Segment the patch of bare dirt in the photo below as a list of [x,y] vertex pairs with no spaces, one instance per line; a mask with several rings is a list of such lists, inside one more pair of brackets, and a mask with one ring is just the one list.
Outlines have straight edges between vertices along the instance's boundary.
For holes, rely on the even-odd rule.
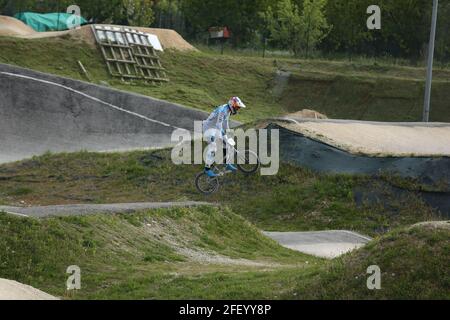
[[35,33],[36,33],[33,29],[25,24],[21,21],[17,19],[11,17],[5,16],[0,16],[0,36],[10,36],[29,35]]
[[179,34],[175,30],[167,29],[151,28],[137,27],[133,27],[140,31],[156,35],[159,39],[164,49],[175,49],[181,51],[197,51],[197,49],[189,43]]
[[429,229],[445,229],[450,230],[450,221],[430,221],[428,222],[424,222],[413,225],[412,227],[421,227]]
[[329,118],[325,115],[318,112],[314,110],[307,109],[303,109],[303,110],[293,113],[286,115],[286,117],[298,118],[303,119],[327,119]]
[[275,267],[279,266],[278,264],[256,261],[245,259],[235,259],[222,255],[192,246],[191,241],[183,231],[181,227],[169,219],[164,219],[161,221],[154,220],[145,224],[145,231],[155,236],[158,240],[163,242],[171,247],[179,254],[194,262],[197,262],[203,264],[237,265],[260,267]]

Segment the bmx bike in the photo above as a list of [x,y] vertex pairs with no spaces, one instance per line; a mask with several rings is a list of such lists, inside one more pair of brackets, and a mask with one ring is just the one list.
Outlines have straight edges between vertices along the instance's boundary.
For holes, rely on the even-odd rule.
[[219,178],[223,177],[230,172],[226,168],[228,161],[233,154],[235,157],[237,167],[243,174],[250,175],[256,173],[261,164],[258,155],[254,152],[250,150],[238,151],[235,146],[236,144],[232,138],[225,139],[227,150],[227,155],[224,159],[223,164],[215,164],[210,168],[218,176],[214,177],[210,177],[203,171],[196,176],[195,184],[198,191],[205,195],[210,195],[218,191],[220,187],[220,183]]

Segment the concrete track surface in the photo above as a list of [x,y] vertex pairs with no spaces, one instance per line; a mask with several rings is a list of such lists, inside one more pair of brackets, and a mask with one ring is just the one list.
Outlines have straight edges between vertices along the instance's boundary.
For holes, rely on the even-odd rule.
[[280,160],[306,167],[318,172],[375,175],[386,173],[416,179],[427,185],[440,185],[444,191],[450,191],[450,124],[438,123],[425,124],[411,123],[383,123],[340,120],[305,120],[297,123],[275,120],[268,123],[267,129],[279,129],[280,145]]
[[204,112],[145,96],[117,90],[88,83],[55,76],[12,66],[0,64],[0,163],[11,162],[47,152],[73,152],[82,150],[93,151],[121,151],[139,149],[166,147],[173,145],[170,138],[173,131],[179,128],[194,131],[194,121],[204,120],[208,115]]
[[102,204],[83,204],[65,205],[45,206],[23,207],[0,206],[0,212],[2,211],[14,215],[26,217],[41,218],[53,216],[71,216],[106,213],[130,213],[141,210],[163,208],[184,207],[188,207],[206,205],[211,205],[211,204],[204,202],[184,201],[186,202],[166,202],[134,203]]
[[59,299],[32,287],[12,280],[2,279],[0,277],[0,300],[59,300]]
[[282,119],[287,121],[281,124],[285,128],[301,134],[307,137],[335,147],[353,154],[377,157],[431,157],[450,156],[450,123],[397,122],[384,122],[349,120],[327,119],[302,119],[291,117]]
[[276,241],[281,245],[288,248],[308,254],[324,258],[331,259],[361,247],[373,239],[354,232],[342,230],[334,231],[295,232],[264,232],[265,235]]

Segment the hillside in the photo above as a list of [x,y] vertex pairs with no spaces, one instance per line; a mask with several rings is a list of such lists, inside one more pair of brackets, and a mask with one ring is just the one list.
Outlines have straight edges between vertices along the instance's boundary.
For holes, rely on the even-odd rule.
[[[152,210],[130,214],[102,215],[40,219],[24,219],[0,213],[0,278],[12,279],[38,288],[56,296],[68,299],[230,299],[236,298],[261,299],[277,298],[281,293],[293,290],[292,277],[300,278],[313,272],[322,264],[323,260],[301,254],[281,247],[270,239],[266,238],[253,226],[226,208],[200,207],[188,209],[184,208]],[[72,264],[81,267],[82,290],[71,294],[66,292],[65,286],[67,277],[66,268]]]
[[[17,280],[65,299],[435,299],[450,299],[448,265],[450,261],[449,222],[435,222],[400,228],[337,260],[323,260],[285,249],[262,235],[257,229],[227,208],[206,207],[162,209],[131,213],[38,219],[24,219],[0,213],[0,260],[0,277]],[[65,292],[66,267],[75,264],[82,269],[82,290],[70,293]],[[366,268],[371,265],[378,265],[381,269],[381,290],[368,291]]]
[[[448,267],[450,263],[450,222],[436,222],[420,224],[399,229],[380,238],[361,249],[334,261],[326,269],[322,275],[306,287],[302,287],[297,294],[314,299],[450,299],[450,271]],[[366,269],[372,265],[379,265],[381,272],[381,290],[368,290],[366,284],[367,276]]]
[[[0,62],[12,64],[86,81],[77,64],[78,59],[84,64],[94,82],[167,100],[208,111],[215,105],[226,102],[231,95],[241,95],[250,107],[246,112],[239,116],[238,120],[247,121],[274,116],[307,108],[316,110],[334,118],[389,121],[417,121],[421,119],[425,70],[420,68],[387,65],[370,62],[341,62],[279,58],[264,59],[252,56],[226,55],[218,55],[214,53],[167,51],[162,54],[163,65],[169,70],[170,83],[162,86],[151,87],[141,82],[125,83],[110,78],[98,50],[68,35],[60,37],[28,40],[0,37]],[[450,86],[450,71],[437,69],[435,73],[433,91],[432,121],[450,121],[450,112],[446,106],[446,93]],[[276,73],[281,70],[291,74],[287,82]]]
[[[297,231],[343,229],[351,230],[373,236],[386,232],[396,227],[408,225],[418,222],[443,218],[425,204],[415,192],[413,184],[386,176],[384,180],[376,181],[364,176],[334,175],[317,174],[305,169],[289,165],[283,165],[276,176],[264,176],[256,175],[248,177],[241,174],[225,177],[220,192],[208,197],[201,195],[195,188],[194,181],[196,174],[202,170],[201,166],[179,166],[172,164],[169,150],[122,153],[90,153],[50,154],[19,162],[0,165],[0,204],[9,205],[43,205],[89,203],[148,202],[197,200],[228,205],[233,211],[249,220],[261,229],[269,231]],[[360,200],[362,190],[366,190],[368,184],[375,194],[383,195],[383,201],[373,201],[370,195],[367,201]],[[390,183],[403,184],[413,189],[399,193]]]

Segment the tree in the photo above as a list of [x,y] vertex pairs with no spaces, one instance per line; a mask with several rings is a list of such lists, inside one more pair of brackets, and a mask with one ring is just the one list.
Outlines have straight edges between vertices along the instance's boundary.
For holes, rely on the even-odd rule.
[[154,18],[152,9],[153,3],[151,0],[123,0],[123,10],[127,21],[129,25],[138,26],[143,26],[148,27],[153,22]]
[[327,38],[324,42],[322,48],[330,52],[347,52],[350,57],[362,43],[374,34],[368,32],[366,24],[367,17],[366,13],[367,7],[371,4],[369,0],[334,0],[328,2],[325,8],[326,16],[327,21],[333,26]]
[[125,22],[122,12],[122,5],[121,0],[98,0],[94,1],[88,0],[78,0],[77,3],[80,7],[81,11],[81,15],[87,19],[87,20],[91,20],[96,23],[121,23]]
[[97,23],[107,23],[123,25],[139,26],[148,27],[154,21],[154,16],[152,8],[154,2],[150,0],[99,0],[95,1],[87,0],[78,0],[79,6],[81,7],[82,13],[88,20],[92,18]]
[[305,0],[303,10],[301,17],[301,24],[300,26],[302,30],[300,31],[303,36],[299,40],[301,45],[305,47],[306,55],[307,57],[310,49],[314,49],[328,34],[331,29],[329,26],[324,14],[324,9],[327,3],[327,0]]
[[430,30],[432,2],[428,0],[398,0],[394,1],[382,0],[380,5],[383,11],[383,15],[382,36],[390,50],[397,50],[399,55],[410,57],[410,59],[415,60],[425,55],[426,51],[425,47],[428,42]]
[[275,8],[269,7],[265,12],[261,13],[266,28],[270,38],[270,42],[276,46],[292,50],[296,55],[298,47],[297,45],[300,32],[300,28],[301,20],[298,6],[290,0],[282,0],[277,3]]
[[371,0],[334,0],[329,2],[325,9],[328,22],[333,25],[333,29],[321,45],[321,49],[332,53],[341,52],[346,52],[351,56],[355,53],[376,56],[384,56],[384,55],[407,58],[415,61],[425,54],[424,48],[428,40],[432,5],[429,0],[380,0],[376,3],[381,7],[382,23],[381,30],[368,30],[366,23],[368,15],[366,13],[367,7],[375,3]]
[[6,12],[10,10],[10,1],[6,0],[0,0],[0,14],[5,14]]
[[184,13],[182,10],[182,0],[156,0],[153,9],[155,13],[155,18],[154,25],[159,28],[165,28],[174,29],[179,32],[183,34],[185,29],[185,20]]
[[436,43],[436,59],[442,61],[450,61],[450,39],[448,36],[450,33],[450,19],[445,18],[450,16],[450,2],[440,2],[439,4],[438,21],[438,25]]
[[324,15],[324,8],[326,4],[326,0],[305,0],[302,12],[297,5],[291,0],[282,0],[277,3],[276,8],[269,7],[265,12],[261,14],[265,23],[272,42],[293,51],[296,56],[303,50],[308,55],[309,51],[317,46],[324,38],[328,34],[329,26]]
[[[129,25],[144,26],[148,26],[153,22],[154,18],[152,7],[153,5],[153,0],[98,0],[94,1],[90,0],[79,0],[75,3],[80,7],[82,16],[97,23],[105,23]],[[53,12],[65,12],[67,7],[73,4],[74,0],[44,0],[40,1],[30,0],[23,0],[15,6],[18,11]]]

